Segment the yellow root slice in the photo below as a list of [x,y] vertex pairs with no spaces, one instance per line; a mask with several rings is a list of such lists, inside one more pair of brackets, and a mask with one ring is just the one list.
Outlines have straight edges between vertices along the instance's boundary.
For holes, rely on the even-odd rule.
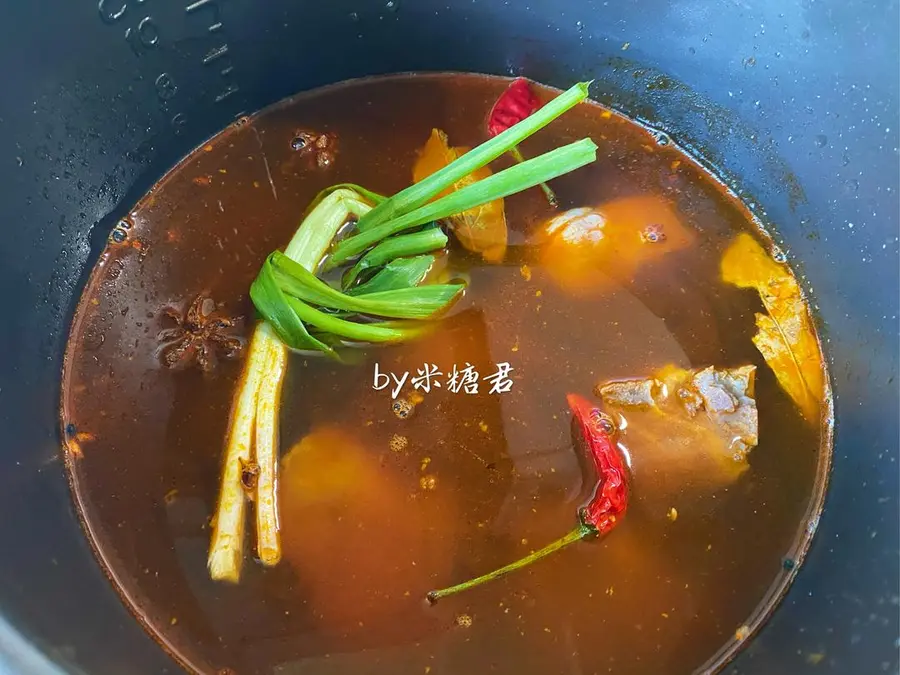
[[284,349],[274,332],[267,324],[259,324],[255,330],[249,348],[248,356],[232,407],[232,414],[229,423],[221,484],[208,559],[208,569],[212,579],[237,583],[240,577],[243,558],[243,546],[245,523],[246,496],[242,484],[242,466],[253,462],[252,447],[258,396],[266,371],[266,365],[274,349]]
[[258,559],[266,566],[275,566],[281,560],[281,547],[278,504],[277,477],[279,437],[278,420],[281,390],[289,351],[280,343],[271,352],[261,386],[258,393],[255,442],[256,460],[259,470],[256,489],[256,526]]

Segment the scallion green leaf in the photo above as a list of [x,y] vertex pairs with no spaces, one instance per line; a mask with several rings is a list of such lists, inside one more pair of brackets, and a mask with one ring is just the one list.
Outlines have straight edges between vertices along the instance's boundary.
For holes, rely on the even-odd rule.
[[350,295],[361,295],[412,287],[416,286],[424,280],[434,263],[436,257],[432,255],[422,255],[409,258],[399,258],[389,262],[369,280],[346,291]]
[[352,286],[360,275],[366,271],[379,267],[394,259],[426,253],[439,249],[443,249],[448,243],[448,238],[439,227],[434,227],[419,232],[392,237],[382,241],[367,252],[347,273],[344,283],[344,288]]
[[250,292],[251,299],[259,312],[275,331],[282,342],[293,349],[304,350],[308,349],[321,351],[334,356],[334,349],[310,335],[303,323],[291,307],[288,298],[280,289],[277,283],[271,266],[267,262],[262,268],[258,276],[251,285]]
[[374,316],[409,319],[426,319],[446,309],[465,288],[462,284],[435,284],[396,289],[359,296],[347,295],[333,288],[282,254],[273,252],[266,263],[274,272],[279,288],[287,295],[319,306]]
[[315,309],[301,300],[291,297],[287,297],[290,307],[302,321],[316,327],[321,330],[340,337],[363,342],[382,343],[400,342],[413,339],[421,335],[427,329],[428,323],[414,322],[404,323],[393,321],[385,324],[375,323],[357,323],[338,318]]
[[591,139],[583,139],[521,163],[476,182],[404,215],[372,227],[338,243],[333,250],[325,266],[332,267],[339,265],[383,239],[402,231],[430,221],[442,219],[524,190],[562,175],[595,161],[597,147]]
[[420,207],[463,178],[502,155],[577,104],[587,98],[590,82],[583,82],[575,85],[520,122],[488,141],[478,146],[457,160],[423,180],[403,190],[380,204],[360,219],[358,226],[359,232],[364,232],[381,224],[404,215]]

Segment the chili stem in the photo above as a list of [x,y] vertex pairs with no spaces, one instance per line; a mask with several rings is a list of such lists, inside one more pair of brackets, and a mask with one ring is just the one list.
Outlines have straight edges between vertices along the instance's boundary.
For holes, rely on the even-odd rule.
[[[554,192],[545,181],[540,183],[540,187],[544,194],[548,202],[551,207],[558,207],[558,199]],[[525,158],[517,146],[513,146],[509,152],[517,163],[522,163],[526,161]]]
[[428,601],[432,604],[436,603],[441,598],[461,592],[493,580],[524,567],[561,549],[596,533],[595,529],[582,523],[574,530],[563,537],[519,560],[492,572],[448,588],[431,591],[427,594]]

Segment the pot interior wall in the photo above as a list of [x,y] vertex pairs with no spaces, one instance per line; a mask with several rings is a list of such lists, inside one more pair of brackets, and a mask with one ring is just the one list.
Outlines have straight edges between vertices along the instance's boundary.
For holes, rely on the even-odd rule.
[[0,51],[8,65],[0,121],[0,168],[5,224],[0,230],[0,287],[6,292],[7,316],[0,326],[0,415],[5,433],[0,480],[0,539],[6,543],[1,557],[0,660],[13,672],[42,672],[24,645],[31,644],[73,673],[163,673],[177,670],[124,609],[93,559],[72,510],[59,454],[56,417],[62,349],[80,285],[114,223],[171,164],[234,118],[301,90],[352,77],[409,70],[452,70],[524,75],[559,86],[593,76],[598,98],[667,132],[731,179],[757,213],[771,223],[814,291],[834,371],[838,420],[832,489],[813,552],[789,596],[766,630],[732,666],[732,673],[896,672],[898,548],[897,503],[898,127],[898,5],[890,0],[710,4],[699,0],[610,3],[588,0],[523,3],[415,0],[252,3],[248,0],[57,2],[10,5],[0,31]]

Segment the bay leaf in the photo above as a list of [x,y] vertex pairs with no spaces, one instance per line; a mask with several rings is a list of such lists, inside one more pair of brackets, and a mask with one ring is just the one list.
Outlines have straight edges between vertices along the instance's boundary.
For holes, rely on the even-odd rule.
[[[451,230],[463,247],[482,256],[487,262],[497,262],[503,259],[507,246],[508,230],[503,199],[498,199],[456,215],[447,219]],[[418,182],[446,166],[470,150],[465,147],[450,147],[446,134],[435,128],[419,155],[413,169],[413,181]],[[457,182],[438,197],[460,189],[492,175],[490,168],[486,166],[468,175]]]
[[817,421],[824,394],[823,358],[810,314],[799,285],[789,269],[773,260],[751,235],[742,232],[726,250],[721,262],[722,281],[744,288],[757,289],[767,314],[756,313],[757,332],[752,341],[775,374],[781,387],[786,391],[809,421]]

